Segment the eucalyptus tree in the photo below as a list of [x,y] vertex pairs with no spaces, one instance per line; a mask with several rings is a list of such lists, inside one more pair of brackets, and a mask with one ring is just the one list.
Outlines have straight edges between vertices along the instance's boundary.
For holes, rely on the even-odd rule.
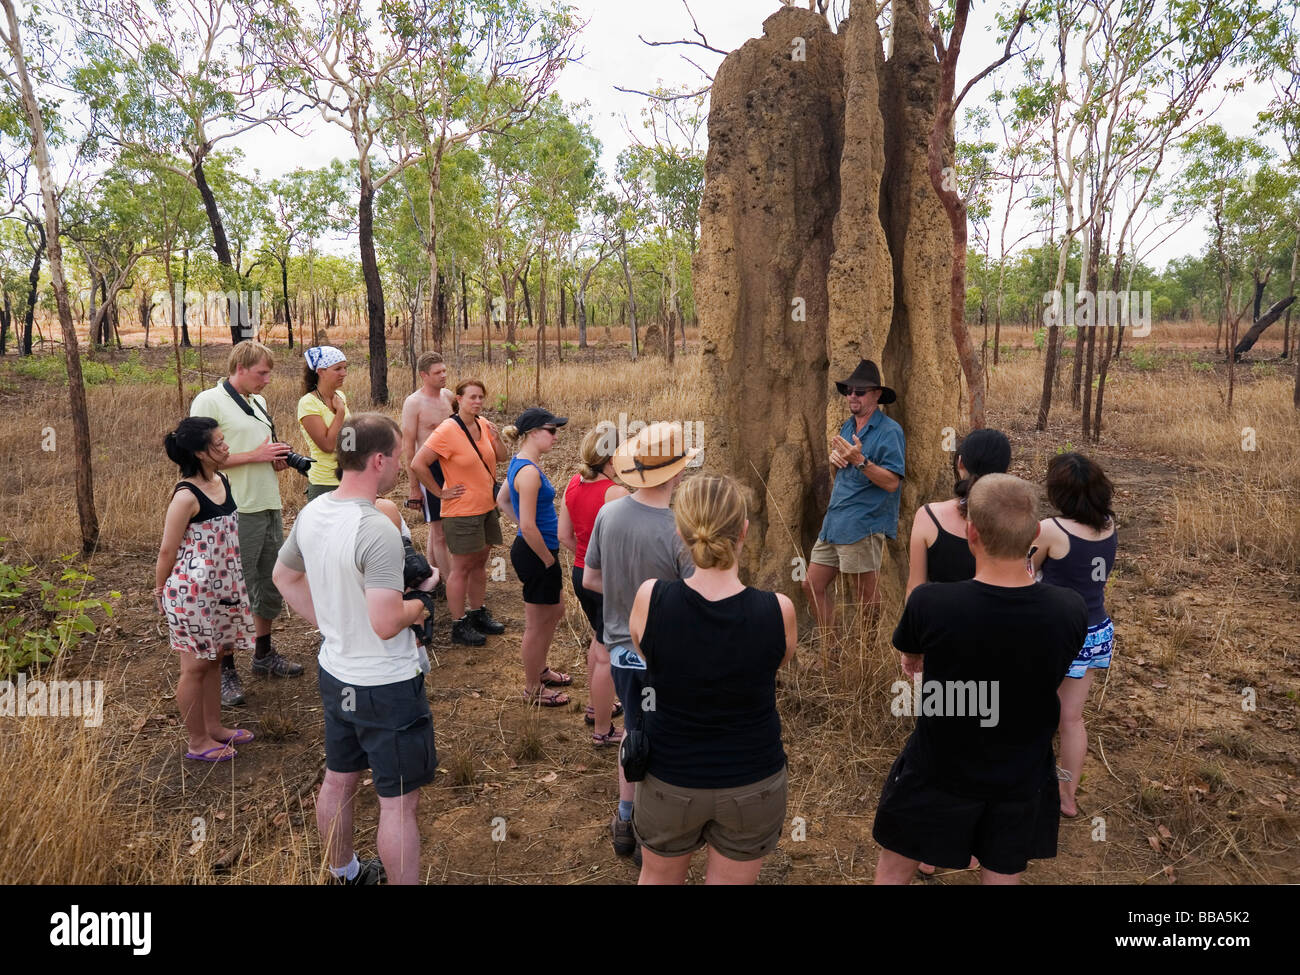
[[[231,251],[228,230],[209,172],[209,161],[220,144],[258,127],[287,125],[296,109],[265,65],[266,55],[256,47],[250,5],[232,0],[73,0],[68,15],[81,40],[85,61],[72,74],[73,84],[91,107],[90,123],[93,134],[122,148],[147,153],[189,179],[199,192],[211,231],[211,241],[218,263],[229,272],[226,287],[238,290],[239,276]],[[230,320],[232,343],[241,340],[240,323],[248,309],[232,306]],[[175,165],[177,155],[187,160],[183,167]]]

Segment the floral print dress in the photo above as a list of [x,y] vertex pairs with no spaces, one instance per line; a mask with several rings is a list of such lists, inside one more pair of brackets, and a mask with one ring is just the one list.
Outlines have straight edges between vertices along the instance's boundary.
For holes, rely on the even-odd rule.
[[215,660],[229,650],[237,648],[251,649],[256,636],[240,558],[236,506],[225,474],[217,473],[226,490],[226,500],[218,506],[196,485],[188,481],[180,481],[172,491],[189,490],[199,502],[199,512],[191,518],[174,566],[164,586],[163,599],[173,650],[189,652],[202,659]]

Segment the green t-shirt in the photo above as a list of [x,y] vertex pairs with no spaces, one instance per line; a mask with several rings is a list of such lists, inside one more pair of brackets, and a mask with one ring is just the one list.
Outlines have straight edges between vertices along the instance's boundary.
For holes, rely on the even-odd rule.
[[[265,400],[257,393],[243,398],[253,407],[253,416],[246,414],[220,383],[216,387],[202,391],[193,400],[189,415],[211,417],[217,421],[232,454],[246,453],[255,449],[271,435],[271,428],[266,419],[267,411]],[[225,469],[239,511],[249,513],[282,509],[278,475],[269,462],[243,464]]]

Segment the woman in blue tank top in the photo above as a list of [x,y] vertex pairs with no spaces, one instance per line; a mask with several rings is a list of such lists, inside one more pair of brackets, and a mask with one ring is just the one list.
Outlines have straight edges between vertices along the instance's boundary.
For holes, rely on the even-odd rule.
[[523,586],[525,625],[521,646],[525,680],[524,701],[547,707],[561,707],[570,703],[567,695],[559,691],[544,689],[571,685],[571,676],[551,670],[545,661],[558,623],[563,616],[562,571],[559,560],[558,518],[554,503],[555,489],[540,467],[540,458],[554,447],[560,427],[567,423],[567,417],[558,417],[536,406],[521,413],[514,424],[501,430],[507,441],[519,443],[518,451],[509,464],[505,482],[497,498],[500,506],[508,495],[510,511],[520,528],[511,549],[511,562]]
[[677,531],[689,549],[697,570],[686,580],[648,580],[638,589],[628,621],[632,639],[647,665],[646,691],[654,690],[653,708],[645,711],[643,730],[651,742],[645,779],[635,784],[634,825],[642,844],[641,884],[684,884],[694,851],[709,846],[705,884],[753,884],[765,857],[776,848],[786,813],[787,781],[775,687],[776,672],[793,654],[798,637],[793,604],[787,596],[744,586],[738,575],[739,555],[748,523],[741,490],[731,478],[699,476],[687,480],[678,490],[673,506]]
[[1046,485],[1049,501],[1063,516],[1042,520],[1031,562],[1037,571],[1041,566],[1042,582],[1073,589],[1083,596],[1088,609],[1088,631],[1083,645],[1060,687],[1060,790],[1062,815],[1071,818],[1079,815],[1075,795],[1087,748],[1083,711],[1094,673],[1110,666],[1113,643],[1113,626],[1105,610],[1104,593],[1117,553],[1117,535],[1112,508],[1113,486],[1099,466],[1081,453],[1066,453],[1055,456],[1048,466]]

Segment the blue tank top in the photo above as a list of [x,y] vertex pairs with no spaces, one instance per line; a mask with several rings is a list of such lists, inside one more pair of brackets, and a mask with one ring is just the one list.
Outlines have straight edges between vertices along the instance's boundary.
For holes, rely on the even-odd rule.
[[1104,606],[1104,590],[1115,561],[1117,550],[1117,529],[1109,537],[1096,541],[1084,539],[1067,531],[1054,517],[1053,522],[1070,537],[1070,548],[1064,559],[1059,560],[1048,557],[1042,565],[1043,582],[1075,590],[1084,598],[1088,611],[1088,626],[1095,626],[1108,618]]
[[[554,551],[559,549],[558,532],[558,516],[554,505],[555,491],[548,477],[537,467],[540,478],[535,521],[547,548]],[[538,466],[532,462],[517,455],[510,460],[507,472],[507,478],[512,506],[517,520],[519,519],[519,495],[515,485],[515,475],[525,465]]]

